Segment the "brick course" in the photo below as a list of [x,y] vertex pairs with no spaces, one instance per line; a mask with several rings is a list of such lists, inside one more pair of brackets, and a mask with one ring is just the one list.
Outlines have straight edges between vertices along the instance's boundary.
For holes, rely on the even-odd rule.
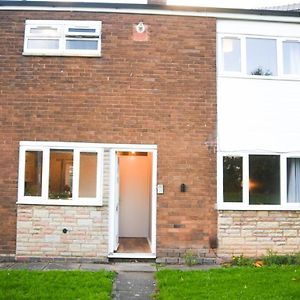
[[[15,253],[18,150],[20,140],[115,143],[158,144],[158,182],[165,185],[164,195],[158,195],[157,236],[158,256],[168,249],[178,250],[192,248],[198,249],[209,248],[209,239],[216,236],[216,212],[214,208],[216,196],[216,161],[214,152],[216,123],[216,31],[214,18],[204,18],[118,14],[67,12],[32,12],[2,11],[0,15],[1,56],[0,63],[1,72],[0,85],[0,116],[1,120],[0,135],[0,254]],[[22,56],[25,19],[99,20],[103,22],[102,35],[102,58]],[[142,20],[148,27],[150,36],[147,42],[132,41],[132,26]],[[180,183],[187,184],[187,193],[180,193]],[[25,209],[21,206],[19,213]]]
[[257,257],[265,254],[269,248],[282,254],[300,252],[300,211],[220,211],[218,218],[218,231],[219,247],[218,252],[219,256],[243,255]]

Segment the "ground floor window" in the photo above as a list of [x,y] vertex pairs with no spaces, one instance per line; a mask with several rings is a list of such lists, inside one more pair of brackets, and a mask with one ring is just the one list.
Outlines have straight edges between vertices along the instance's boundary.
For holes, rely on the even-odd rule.
[[19,185],[18,203],[47,204],[98,205],[102,205],[102,189],[103,167],[103,149],[89,144],[73,143],[56,143],[22,142],[20,146]]
[[300,209],[300,154],[286,154],[232,153],[225,153],[219,152],[218,157],[218,208],[223,209],[286,209]]

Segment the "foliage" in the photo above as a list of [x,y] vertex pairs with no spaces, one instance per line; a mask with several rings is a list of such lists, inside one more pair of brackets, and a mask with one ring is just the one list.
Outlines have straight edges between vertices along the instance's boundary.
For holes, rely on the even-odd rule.
[[261,67],[259,67],[250,73],[252,74],[250,75],[256,75],[265,76],[269,76],[273,75],[271,71],[268,69],[264,71]]
[[159,271],[156,275],[158,291],[156,295],[156,299],[161,300],[175,300],[180,299],[197,300],[201,299],[232,300],[258,299],[271,300],[299,299],[300,291],[300,266],[271,266],[273,267],[253,268],[245,267],[213,269],[206,271],[193,271],[163,270]]
[[49,198],[52,199],[68,199],[73,196],[68,192],[66,191],[63,192],[59,193],[49,193]]
[[253,266],[255,262],[255,260],[251,258],[245,257],[244,258],[243,254],[239,256],[233,256],[232,258],[231,265],[236,266]]
[[293,254],[289,255],[278,255],[277,252],[276,252],[272,250],[268,250],[267,253],[268,254],[264,256],[263,259],[265,265],[300,265],[300,253]]
[[195,254],[192,250],[187,250],[184,256],[184,258],[185,264],[190,267],[197,264],[198,262],[198,256],[196,255]]
[[112,285],[115,274],[112,272],[102,271],[96,272],[74,271],[39,271],[17,270],[0,270],[0,300],[6,300],[10,299],[19,300],[32,299],[55,300],[67,300],[80,299],[84,300],[101,299],[110,299],[112,289]]

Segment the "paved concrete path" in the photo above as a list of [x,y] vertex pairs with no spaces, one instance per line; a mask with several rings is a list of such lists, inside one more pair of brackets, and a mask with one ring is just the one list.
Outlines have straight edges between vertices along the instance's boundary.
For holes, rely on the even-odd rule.
[[113,295],[113,300],[119,300],[144,299],[151,299],[151,295],[153,295],[155,291],[155,282],[153,272],[121,272],[117,274],[117,278],[114,284]]

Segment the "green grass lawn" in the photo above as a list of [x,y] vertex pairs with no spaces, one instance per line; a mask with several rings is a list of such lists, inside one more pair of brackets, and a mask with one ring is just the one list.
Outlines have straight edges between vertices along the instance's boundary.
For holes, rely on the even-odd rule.
[[111,293],[113,280],[115,276],[114,273],[105,271],[94,272],[78,271],[38,271],[16,270],[0,270],[0,299],[3,300],[36,299],[45,300],[88,300],[95,299],[100,300],[107,299],[111,299]]
[[158,291],[156,298],[161,300],[174,299],[214,299],[218,300],[223,299],[229,300],[242,299],[257,299],[264,300],[269,299],[276,300],[280,299],[284,300],[295,299],[300,299],[300,266],[278,266],[274,267],[251,268],[251,267],[213,269],[208,271],[183,271],[165,270],[159,271],[156,275]]

